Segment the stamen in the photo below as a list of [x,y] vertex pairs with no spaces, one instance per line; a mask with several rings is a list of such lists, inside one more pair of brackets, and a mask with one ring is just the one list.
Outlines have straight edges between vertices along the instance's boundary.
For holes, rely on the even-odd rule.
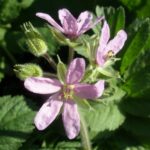
[[65,100],[72,99],[73,97],[73,93],[74,91],[73,90],[75,86],[73,85],[65,85],[64,84],[63,89],[62,93],[63,91],[63,96]]
[[113,57],[114,55],[114,54],[113,50],[109,50],[106,56],[106,59],[109,59]]

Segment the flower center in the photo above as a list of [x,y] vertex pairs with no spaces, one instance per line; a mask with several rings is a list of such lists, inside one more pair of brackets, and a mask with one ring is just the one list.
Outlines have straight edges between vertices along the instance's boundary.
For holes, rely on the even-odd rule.
[[106,61],[107,60],[113,57],[114,56],[114,52],[111,50],[109,50],[105,57]]
[[75,85],[64,85],[62,89],[63,98],[66,100],[72,99],[73,98],[74,86]]

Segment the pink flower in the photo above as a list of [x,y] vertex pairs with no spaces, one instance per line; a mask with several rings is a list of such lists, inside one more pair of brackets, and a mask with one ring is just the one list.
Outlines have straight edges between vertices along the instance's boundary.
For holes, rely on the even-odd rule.
[[37,16],[47,21],[48,22],[60,31],[65,34],[70,38],[75,38],[79,36],[94,26],[100,21],[104,18],[102,17],[98,18],[93,24],[92,21],[93,17],[91,13],[87,11],[82,12],[79,16],[78,19],[75,19],[73,15],[68,11],[70,10],[64,9],[60,9],[58,12],[59,18],[62,25],[61,27],[50,15],[49,15],[45,13],[36,13],[36,17]]
[[125,31],[123,30],[118,31],[117,35],[111,40],[109,42],[110,36],[110,30],[109,26],[105,20],[103,27],[102,26],[102,30],[101,35],[99,43],[99,45],[96,56],[97,64],[98,62],[99,66],[103,66],[107,60],[111,57],[115,55],[121,50],[124,45],[125,42],[127,38],[127,35]]
[[81,80],[84,74],[85,70],[85,63],[84,59],[80,58],[75,58],[71,63],[68,69],[66,77],[66,82],[65,84],[61,84],[58,80],[41,77],[34,77],[28,78],[26,79],[24,84],[27,89],[32,92],[42,94],[49,94],[56,93],[49,97],[49,98],[43,105],[40,109],[36,116],[34,121],[36,126],[38,130],[43,130],[49,126],[54,120],[61,110],[62,110],[62,117],[66,133],[69,139],[71,139],[75,138],[78,134],[80,130],[80,119],[79,114],[77,109],[77,105],[73,99],[73,95],[75,95],[81,98],[92,99],[99,97],[102,95],[104,88],[104,81],[102,80],[92,85],[84,83],[79,83]]

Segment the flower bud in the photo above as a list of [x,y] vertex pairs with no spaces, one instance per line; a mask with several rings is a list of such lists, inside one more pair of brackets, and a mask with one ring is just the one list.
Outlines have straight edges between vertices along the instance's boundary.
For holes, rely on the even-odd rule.
[[47,52],[48,48],[48,47],[42,36],[37,29],[33,27],[33,25],[29,22],[25,23],[24,23],[22,27],[22,28],[24,32],[26,37],[26,42],[29,48],[29,51],[34,55],[38,57],[43,55]]
[[30,63],[26,63],[28,64],[18,64],[14,66],[14,71],[16,75],[19,79],[24,80],[29,77],[39,77],[43,75],[43,71],[42,70],[38,65]]

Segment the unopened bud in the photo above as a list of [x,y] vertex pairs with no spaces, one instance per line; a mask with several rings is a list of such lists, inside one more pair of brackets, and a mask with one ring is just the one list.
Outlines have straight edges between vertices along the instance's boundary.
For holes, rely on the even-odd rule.
[[14,66],[14,71],[16,75],[19,79],[24,80],[29,77],[41,77],[43,74],[43,72],[41,68],[39,68],[41,67],[35,64],[29,63],[26,64],[18,64]]
[[26,36],[26,42],[29,48],[29,51],[34,55],[38,57],[43,55],[47,52],[48,48],[47,45],[42,36],[36,28],[34,27],[33,26],[30,22],[26,22],[28,23],[24,23],[22,27],[23,30]]

